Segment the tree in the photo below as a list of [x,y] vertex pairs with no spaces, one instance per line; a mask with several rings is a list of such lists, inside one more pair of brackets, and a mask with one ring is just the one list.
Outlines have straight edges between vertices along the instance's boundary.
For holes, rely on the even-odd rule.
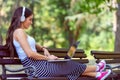
[[39,44],[53,48],[68,48],[74,41],[79,40],[81,41],[81,45],[79,45],[79,49],[81,47],[85,49],[85,50],[96,49],[103,49],[101,50],[113,49],[114,44],[113,44],[112,25],[112,21],[111,16],[112,12],[108,10],[107,12],[106,7],[105,1],[113,1],[111,0],[14,0],[16,1],[10,0],[2,0],[2,2],[0,3],[3,7],[0,7],[0,9],[2,8],[4,15],[0,16],[1,21],[0,22],[0,35],[2,35],[3,39],[4,42],[6,32],[12,15],[14,9],[19,6],[24,6],[32,9],[34,14],[34,17],[32,26],[27,32],[35,38],[36,42],[40,43]]
[[120,52],[120,0],[116,0],[118,1],[114,0],[114,2],[117,2],[117,6],[118,4],[117,9],[115,16],[116,14],[116,22],[115,25],[116,23],[115,29],[116,27],[115,32],[115,44],[114,51],[116,52]]

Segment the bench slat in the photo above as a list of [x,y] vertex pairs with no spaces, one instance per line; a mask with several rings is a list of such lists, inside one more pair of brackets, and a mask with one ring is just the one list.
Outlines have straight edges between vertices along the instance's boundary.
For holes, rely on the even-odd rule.
[[120,53],[111,52],[103,51],[91,51],[91,54],[97,59],[110,59],[108,58],[113,59],[119,59],[120,57]]
[[82,64],[86,63],[89,63],[89,60],[87,59],[80,59],[82,60],[78,59],[80,60],[73,60],[80,63],[84,63]]
[[[44,78],[36,78],[31,80],[68,80],[67,77],[46,77],[48,78],[44,77],[46,78],[42,77]],[[80,77],[76,80],[98,80],[96,78],[90,77]],[[26,78],[22,78],[22,80],[29,80]]]
[[27,77],[27,74],[23,73],[19,73],[13,74],[11,73],[10,75],[10,73],[5,76],[7,77]]
[[[53,52],[52,54],[51,52],[51,54],[56,56],[60,58],[64,58],[66,56],[67,52],[65,53],[58,52],[58,53]],[[82,53],[74,53],[76,54],[72,57],[75,58],[86,58],[87,57],[86,54]],[[43,54],[42,52],[41,54]]]
[[[68,52],[69,49],[61,48],[48,48],[49,52],[59,52],[64,53]],[[84,53],[84,50],[82,49],[78,49],[77,48],[76,53]],[[39,51],[38,50],[38,52],[39,52]]]
[[9,64],[15,64],[13,65],[17,64],[15,65],[20,64],[21,64],[21,63],[20,59],[0,59],[0,64],[4,64],[9,65],[7,64],[11,65]]
[[[50,53],[55,55],[59,57],[63,57],[67,54],[68,50],[66,49],[48,49]],[[75,53],[74,57],[79,58],[85,58],[86,56],[84,53],[84,51],[80,49],[78,49]],[[1,51],[0,49],[0,57],[4,57],[2,56],[6,57],[10,57],[10,55],[8,51],[7,50],[5,51]],[[38,51],[38,52],[43,54],[43,51]],[[15,57],[18,57],[16,54]]]
[[[4,64],[9,65],[17,65],[21,64],[21,61],[18,59],[0,59],[0,64],[6,65]],[[87,59],[80,59],[82,60],[78,59],[71,59],[74,61],[82,63],[88,63],[90,61]]]
[[[120,59],[113,59],[109,60],[105,59],[106,63],[109,64],[115,64],[120,63]],[[99,59],[95,61],[97,62],[98,63],[99,63],[101,59]]]

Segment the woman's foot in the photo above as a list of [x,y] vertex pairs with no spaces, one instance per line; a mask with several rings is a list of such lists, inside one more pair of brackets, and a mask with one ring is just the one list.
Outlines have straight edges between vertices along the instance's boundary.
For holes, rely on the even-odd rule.
[[99,80],[104,80],[105,79],[110,75],[111,71],[112,70],[107,70],[109,71],[99,72],[101,73],[99,77],[96,78]]
[[106,64],[105,60],[102,60],[97,64],[98,68],[97,72],[101,72],[102,71],[106,68]]

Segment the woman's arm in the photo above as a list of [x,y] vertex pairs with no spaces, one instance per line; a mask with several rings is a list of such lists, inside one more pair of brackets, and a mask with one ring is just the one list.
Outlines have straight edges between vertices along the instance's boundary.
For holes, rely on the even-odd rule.
[[36,43],[36,47],[38,51],[40,51],[38,50],[44,51],[44,55],[46,56],[50,56],[50,54],[48,50],[44,47],[37,44]]
[[36,45],[36,49],[39,51],[43,51],[43,49],[44,47],[37,44]]
[[52,59],[56,59],[56,57],[52,56],[47,57],[49,56],[45,56],[36,52],[32,51],[32,50],[27,40],[27,36],[23,29],[19,29],[15,30],[15,31],[13,35],[13,38],[19,42],[24,51],[30,59],[31,58],[38,60],[45,60]]

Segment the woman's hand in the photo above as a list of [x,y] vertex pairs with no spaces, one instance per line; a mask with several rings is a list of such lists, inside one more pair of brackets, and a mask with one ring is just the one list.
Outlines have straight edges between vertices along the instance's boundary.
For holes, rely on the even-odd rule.
[[51,55],[49,56],[48,57],[49,60],[54,60],[59,58],[53,55]]
[[49,51],[45,48],[43,48],[44,54],[44,55],[48,57],[49,60],[53,60],[58,59],[58,57],[54,55],[50,55]]
[[50,56],[50,55],[49,51],[45,48],[43,48],[44,54],[46,56]]

